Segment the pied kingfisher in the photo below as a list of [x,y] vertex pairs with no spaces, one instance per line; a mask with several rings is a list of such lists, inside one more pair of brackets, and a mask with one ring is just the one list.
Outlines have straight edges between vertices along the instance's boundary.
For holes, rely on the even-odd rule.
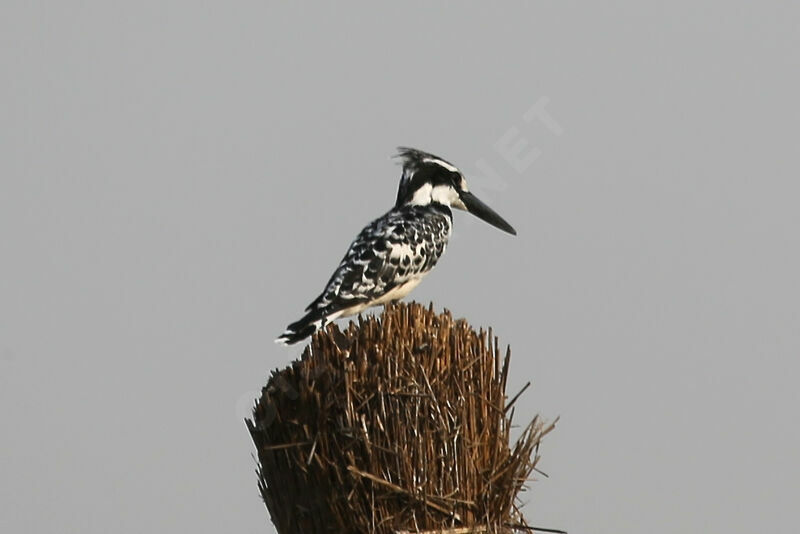
[[402,162],[402,174],[395,206],[382,216],[374,220],[362,230],[352,243],[322,292],[306,309],[306,315],[289,326],[276,342],[286,344],[293,344],[307,337],[338,317],[356,314],[369,307],[401,299],[410,292],[435,265],[444,252],[452,230],[452,216],[451,207],[467,211],[506,232],[517,235],[512,226],[469,191],[464,177],[456,167],[440,157],[415,149],[400,147],[398,155]]

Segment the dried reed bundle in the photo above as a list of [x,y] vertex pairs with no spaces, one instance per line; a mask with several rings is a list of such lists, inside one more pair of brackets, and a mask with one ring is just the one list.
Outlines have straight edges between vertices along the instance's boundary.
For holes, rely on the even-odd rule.
[[537,463],[539,440],[552,429],[535,417],[513,445],[508,444],[515,398],[508,403],[505,390],[509,369],[510,349],[502,356],[492,332],[475,332],[466,322],[413,303],[388,306],[379,318],[360,318],[343,332],[333,325],[315,335],[298,362],[273,373],[247,424],[257,449],[259,487],[273,521],[281,534],[439,532],[509,532],[529,529],[517,507],[517,496]]

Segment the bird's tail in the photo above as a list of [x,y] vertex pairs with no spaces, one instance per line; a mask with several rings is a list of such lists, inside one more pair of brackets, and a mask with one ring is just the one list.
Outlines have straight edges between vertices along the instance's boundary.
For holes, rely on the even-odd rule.
[[338,316],[342,312],[336,313],[327,313],[323,310],[312,310],[299,320],[287,326],[286,330],[274,341],[277,343],[287,345],[294,344],[310,336],[315,332],[323,327]]

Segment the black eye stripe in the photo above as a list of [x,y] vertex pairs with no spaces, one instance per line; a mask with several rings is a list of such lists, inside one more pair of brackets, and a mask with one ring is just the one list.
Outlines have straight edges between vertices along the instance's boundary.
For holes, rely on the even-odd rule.
[[411,201],[419,191],[429,186],[434,187],[443,185],[452,187],[457,190],[465,189],[462,174],[456,167],[446,160],[435,155],[414,149],[401,147],[398,154],[403,163],[402,176],[395,206],[400,206]]

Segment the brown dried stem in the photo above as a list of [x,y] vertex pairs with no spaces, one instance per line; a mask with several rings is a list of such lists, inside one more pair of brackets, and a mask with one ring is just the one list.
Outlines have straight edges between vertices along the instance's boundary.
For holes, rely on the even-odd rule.
[[509,525],[528,527],[518,511],[517,497],[536,466],[539,441],[550,429],[536,416],[514,444],[510,444],[511,414],[505,388],[509,371],[510,349],[502,356],[496,339],[482,330],[476,333],[466,322],[414,303],[388,306],[379,317],[360,318],[343,332],[333,325],[314,336],[299,361],[272,375],[247,423],[257,449],[259,487],[273,521],[281,534],[439,532],[455,534],[473,532],[511,532]]

